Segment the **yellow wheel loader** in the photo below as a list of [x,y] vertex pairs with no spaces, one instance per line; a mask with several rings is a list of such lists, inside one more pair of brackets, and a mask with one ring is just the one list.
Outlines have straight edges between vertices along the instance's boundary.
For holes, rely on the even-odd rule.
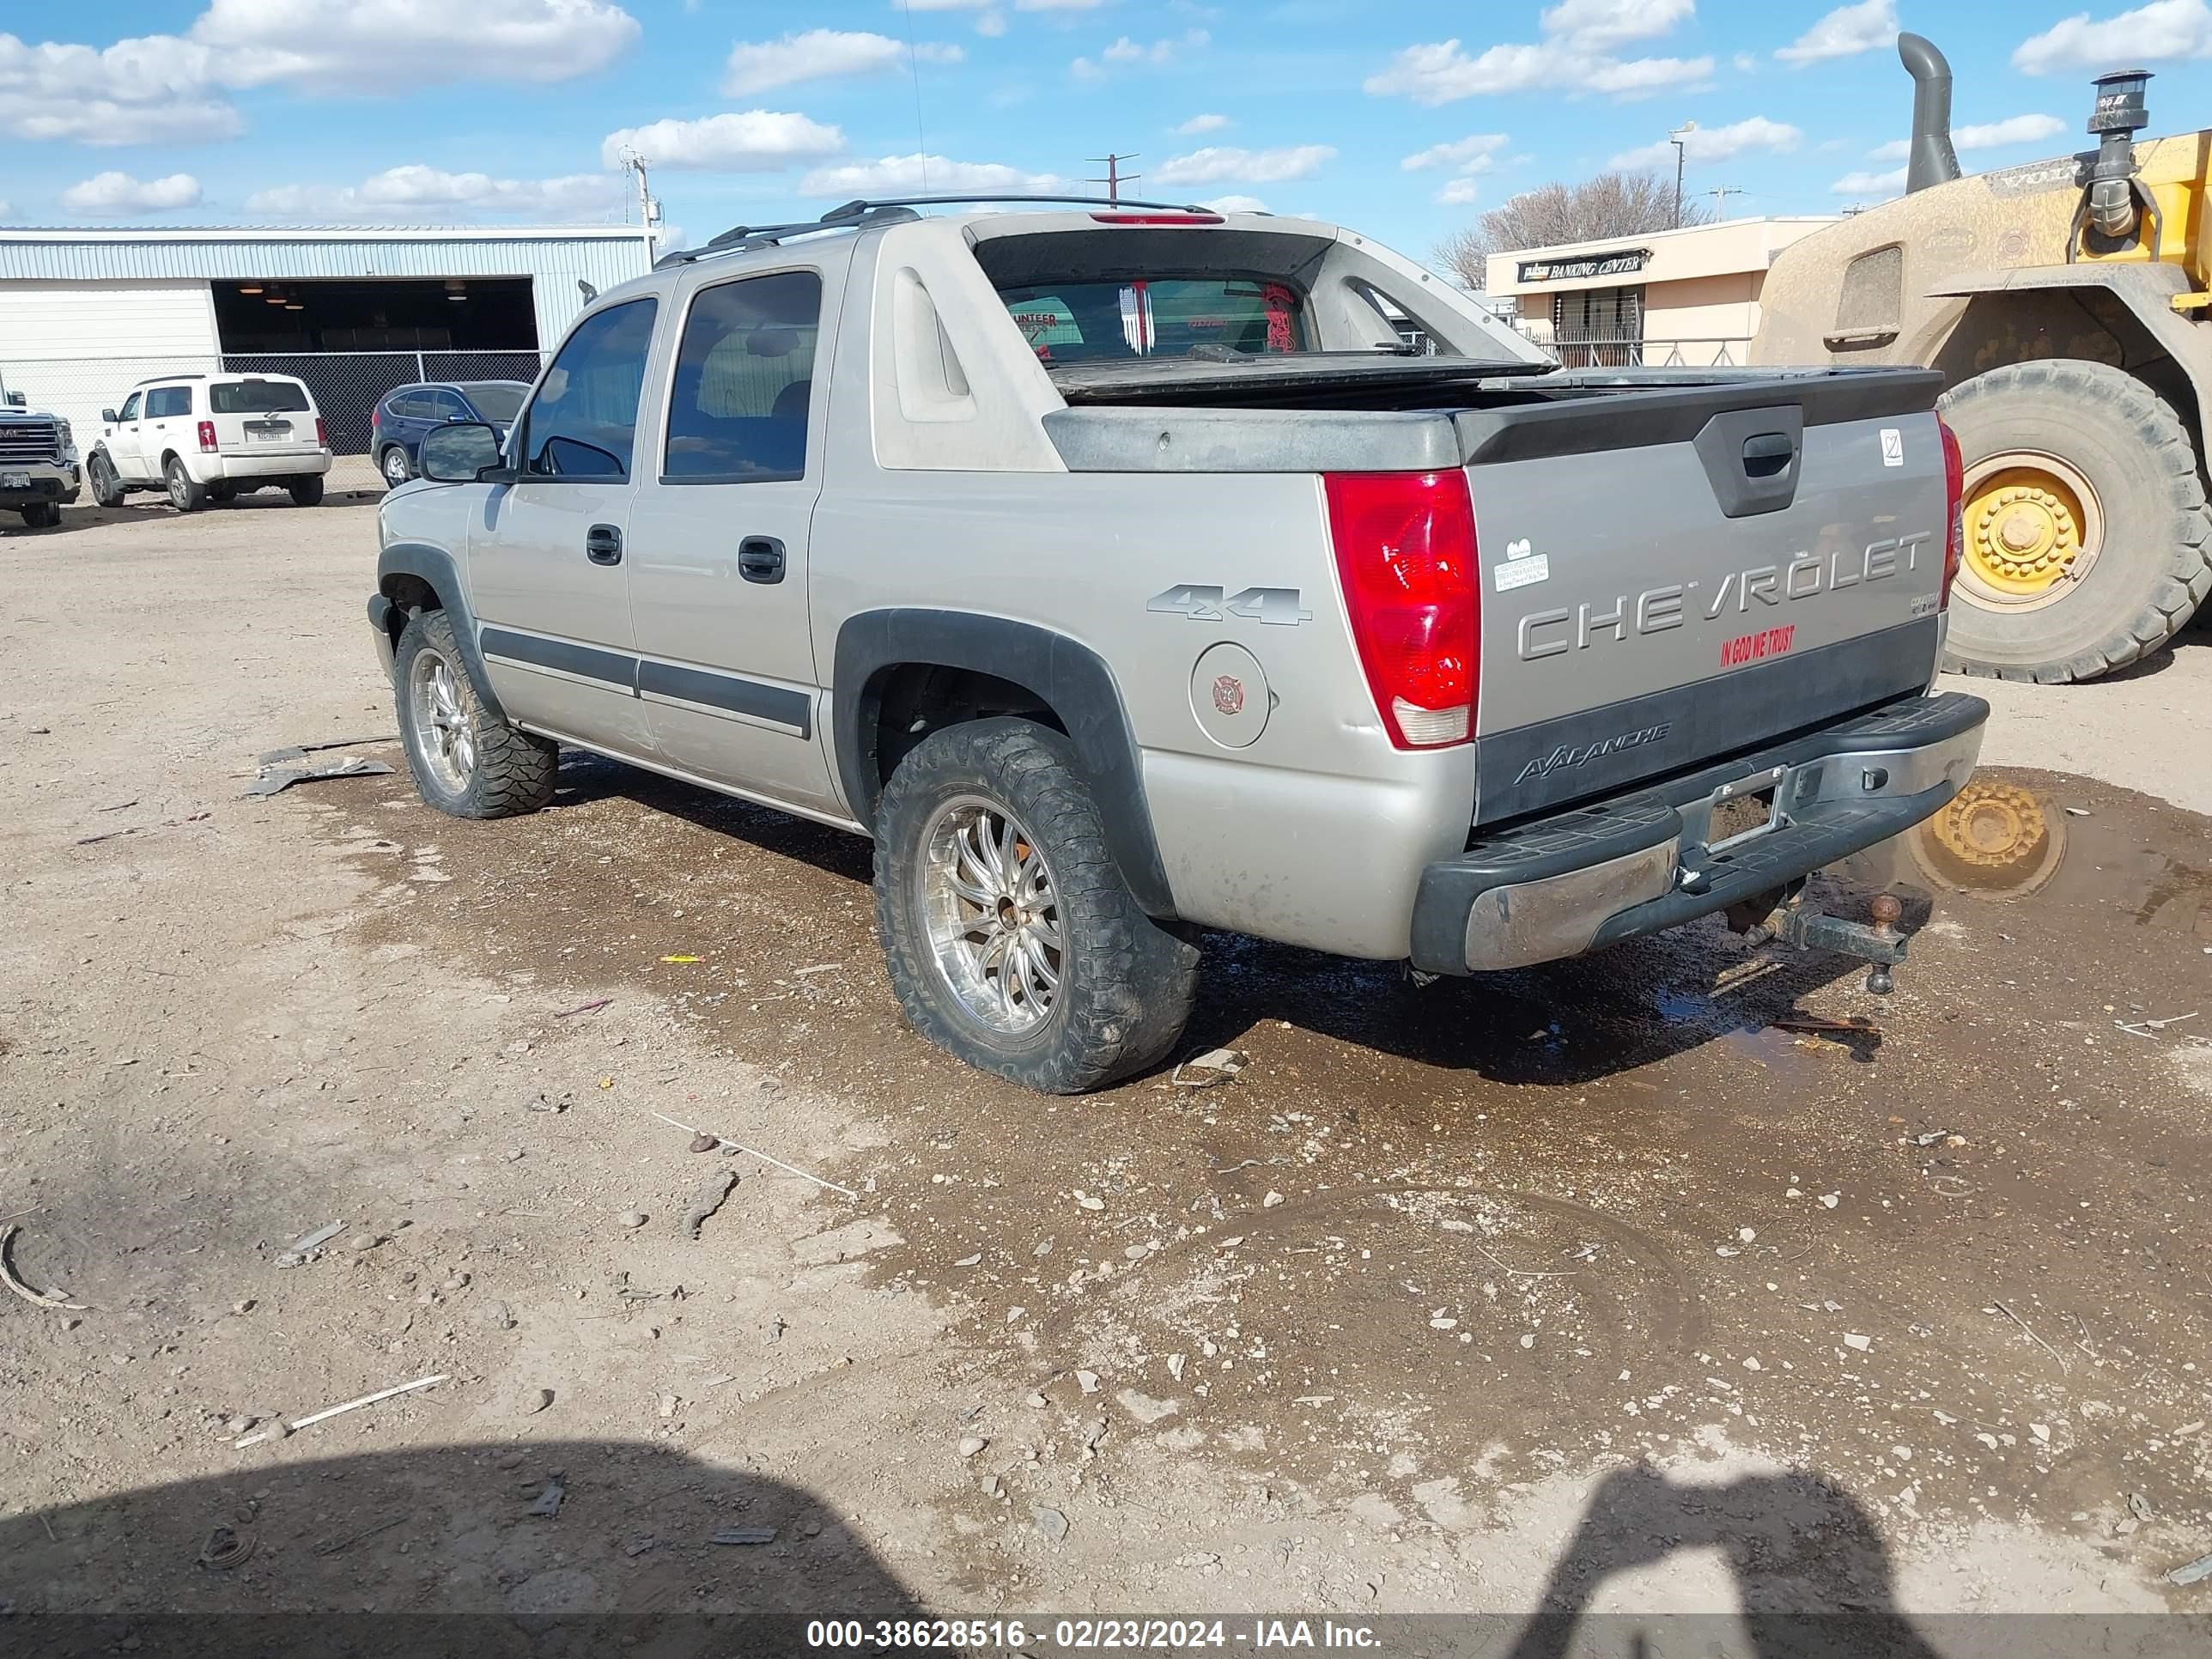
[[2147,72],[2100,76],[2088,129],[2097,149],[1964,178],[1949,137],[1950,68],[1933,44],[1907,33],[1898,50],[1916,85],[1905,195],[1799,240],[1778,256],[1765,282],[1753,363],[1917,364],[1942,370],[1949,386],[1939,405],[1964,453],[1964,556],[1951,607],[1946,666],[1970,673],[2052,684],[2091,679],[2153,653],[2187,623],[2212,587],[2212,514],[2207,507],[2203,443],[2212,419],[2212,247],[2208,242],[2207,179],[2212,131],[2145,140]]

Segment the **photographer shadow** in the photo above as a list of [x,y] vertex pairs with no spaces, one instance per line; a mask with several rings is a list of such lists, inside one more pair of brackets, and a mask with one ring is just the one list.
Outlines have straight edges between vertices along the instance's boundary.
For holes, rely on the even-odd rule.
[[[1937,1659],[1936,1652],[1896,1606],[1889,1553],[1871,1518],[1851,1496],[1803,1470],[1753,1476],[1714,1487],[1679,1484],[1646,1464],[1608,1474],[1593,1492],[1582,1523],[1553,1567],[1538,1606],[1508,1651],[1511,1659],[1565,1659],[1573,1652],[1620,1651],[1618,1642],[1577,1641],[1586,1622],[1632,1629],[1631,1650],[1745,1650],[1761,1659]],[[1593,1612],[1601,1586],[1617,1575],[1659,1565],[1681,1550],[1717,1549],[1734,1580],[1741,1613],[1634,1615]],[[1647,1644],[1645,1632],[1667,1639]]]

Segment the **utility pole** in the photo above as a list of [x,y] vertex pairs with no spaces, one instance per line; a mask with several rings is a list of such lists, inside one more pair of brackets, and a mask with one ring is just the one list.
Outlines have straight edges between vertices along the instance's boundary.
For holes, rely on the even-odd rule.
[[1677,172],[1674,191],[1673,222],[1674,228],[1680,228],[1682,220],[1684,167],[1686,154],[1685,136],[1697,131],[1698,123],[1690,120],[1679,128],[1669,131],[1668,139],[1677,151]]
[[1134,183],[1141,175],[1120,172],[1121,164],[1138,158],[1134,154],[1121,155],[1110,154],[1103,158],[1085,158],[1095,163],[1106,165],[1109,173],[1103,178],[1093,178],[1085,181],[1107,185],[1109,202],[1118,203],[1120,188],[1123,185]]
[[1717,198],[1719,204],[1719,215],[1723,220],[1726,216],[1726,198],[1731,195],[1746,195],[1749,193],[1746,187],[1723,185],[1703,193]]
[[650,190],[647,161],[635,151],[625,152],[621,164],[623,169],[635,174],[640,210],[642,223],[650,234],[656,236],[662,223],[662,204]]

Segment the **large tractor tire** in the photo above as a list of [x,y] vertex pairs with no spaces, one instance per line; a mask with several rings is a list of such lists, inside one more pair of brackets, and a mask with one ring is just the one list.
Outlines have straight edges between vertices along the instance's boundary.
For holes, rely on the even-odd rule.
[[1950,608],[1946,667],[1969,674],[2051,684],[2093,679],[2150,654],[2186,623],[2212,586],[2212,527],[2195,447],[2187,429],[2165,398],[2124,371],[2092,361],[2054,359],[2000,367],[1954,387],[1938,406],[1960,441],[1964,465],[1964,554]]

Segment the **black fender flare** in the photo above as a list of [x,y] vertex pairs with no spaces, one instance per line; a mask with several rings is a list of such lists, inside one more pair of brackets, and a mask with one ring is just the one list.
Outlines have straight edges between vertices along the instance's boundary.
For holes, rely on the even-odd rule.
[[399,578],[411,576],[427,584],[438,596],[441,607],[451,615],[465,669],[481,702],[496,719],[507,719],[493,688],[477,639],[475,622],[455,562],[448,551],[426,544],[397,541],[383,548],[378,558],[378,595],[370,602],[370,618],[390,633]]
[[1174,899],[1157,842],[1144,791],[1140,756],[1115,681],[1105,661],[1088,647],[1046,629],[1000,617],[920,608],[859,612],[842,623],[836,645],[830,722],[835,761],[848,809],[862,823],[872,823],[881,791],[873,738],[881,685],[889,671],[911,664],[983,672],[1025,688],[1057,716],[1085,769],[1121,877],[1145,912],[1160,921],[1175,918]]

